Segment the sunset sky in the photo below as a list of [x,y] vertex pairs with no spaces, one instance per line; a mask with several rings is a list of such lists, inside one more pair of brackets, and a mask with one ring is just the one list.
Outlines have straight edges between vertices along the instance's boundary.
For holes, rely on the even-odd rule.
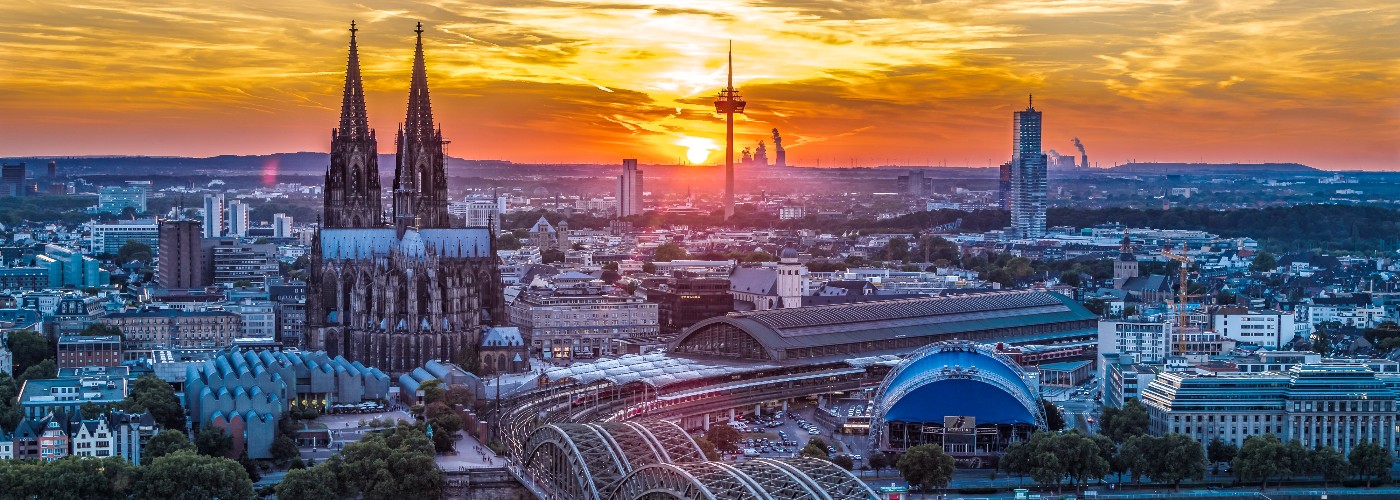
[[[1072,154],[1071,138],[1079,137],[1102,167],[1125,161],[1299,162],[1330,169],[1400,169],[1400,3],[1390,0],[1347,1],[1025,0],[1004,1],[814,0],[629,2],[622,0],[339,1],[321,0],[172,1],[6,0],[0,11],[0,157],[35,155],[215,155],[327,150],[339,108],[350,20],[357,20],[371,125],[378,129],[381,152],[393,152],[393,130],[405,113],[415,21],[422,20],[434,109],[456,157],[534,162],[613,163],[630,156],[648,163],[682,160],[689,144],[723,144],[723,121],[710,102],[724,82],[725,43],[734,42],[736,84],[750,104],[735,126],[741,148],[782,130],[790,162],[807,166],[994,165],[1010,157],[1011,111],[1024,108],[1029,93],[1045,116],[1045,148]],[[721,161],[721,148],[706,163]]]

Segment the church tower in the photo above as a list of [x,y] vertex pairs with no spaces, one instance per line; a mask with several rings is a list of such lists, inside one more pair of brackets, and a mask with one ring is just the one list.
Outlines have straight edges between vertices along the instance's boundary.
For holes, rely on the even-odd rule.
[[380,196],[381,189],[377,161],[377,143],[374,130],[369,129],[355,35],[357,30],[353,21],[350,28],[349,50],[339,127],[332,131],[330,164],[326,174],[323,204],[323,228],[359,228],[380,227],[382,207]]
[[1120,255],[1114,262],[1114,275],[1113,280],[1114,288],[1121,289],[1124,283],[1130,278],[1139,277],[1139,264],[1134,254],[1131,242],[1125,232],[1120,247]]
[[406,120],[401,126],[396,139],[397,150],[394,185],[394,209],[396,226],[407,222],[410,212],[417,226],[423,228],[448,228],[450,223],[447,211],[447,193],[442,135],[433,120],[427,83],[422,41],[421,21],[415,30],[417,37]]
[[809,281],[807,268],[800,263],[798,253],[793,247],[787,246],[780,253],[780,258],[777,268],[776,286],[781,308],[793,308],[802,307],[802,301],[807,292]]

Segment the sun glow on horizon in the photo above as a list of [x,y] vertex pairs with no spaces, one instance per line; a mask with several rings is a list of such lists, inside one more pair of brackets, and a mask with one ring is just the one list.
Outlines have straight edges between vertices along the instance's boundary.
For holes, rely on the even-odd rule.
[[686,154],[686,158],[689,163],[693,165],[701,165],[707,160],[712,150],[718,149],[718,146],[714,140],[706,138],[687,136],[683,136],[674,143],[687,148]]

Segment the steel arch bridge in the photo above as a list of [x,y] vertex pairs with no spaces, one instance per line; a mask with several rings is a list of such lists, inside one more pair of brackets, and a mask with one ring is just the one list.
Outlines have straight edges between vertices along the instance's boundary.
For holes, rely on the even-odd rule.
[[807,458],[793,459],[760,459],[734,464],[707,461],[695,441],[676,424],[663,421],[642,422],[562,423],[543,425],[534,431],[524,447],[521,460],[525,470],[548,499],[610,500],[657,499],[866,500],[875,498],[874,493],[849,472],[827,461]]
[[874,493],[862,482],[845,470],[828,461],[809,458],[788,459],[756,459],[738,463],[706,462],[649,465],[632,472],[622,479],[610,493],[609,498],[631,500],[703,499],[708,500],[738,499],[775,500],[798,499],[843,500],[867,500],[875,498]]

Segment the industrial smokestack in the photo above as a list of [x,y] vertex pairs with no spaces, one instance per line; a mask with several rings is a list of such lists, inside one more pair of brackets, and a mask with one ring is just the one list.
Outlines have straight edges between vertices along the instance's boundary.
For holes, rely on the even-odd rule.
[[1090,166],[1087,159],[1087,154],[1083,145],[1079,138],[1075,137],[1073,140],[1073,145],[1077,148],[1080,153],[1080,164],[1081,168],[1087,168]]

